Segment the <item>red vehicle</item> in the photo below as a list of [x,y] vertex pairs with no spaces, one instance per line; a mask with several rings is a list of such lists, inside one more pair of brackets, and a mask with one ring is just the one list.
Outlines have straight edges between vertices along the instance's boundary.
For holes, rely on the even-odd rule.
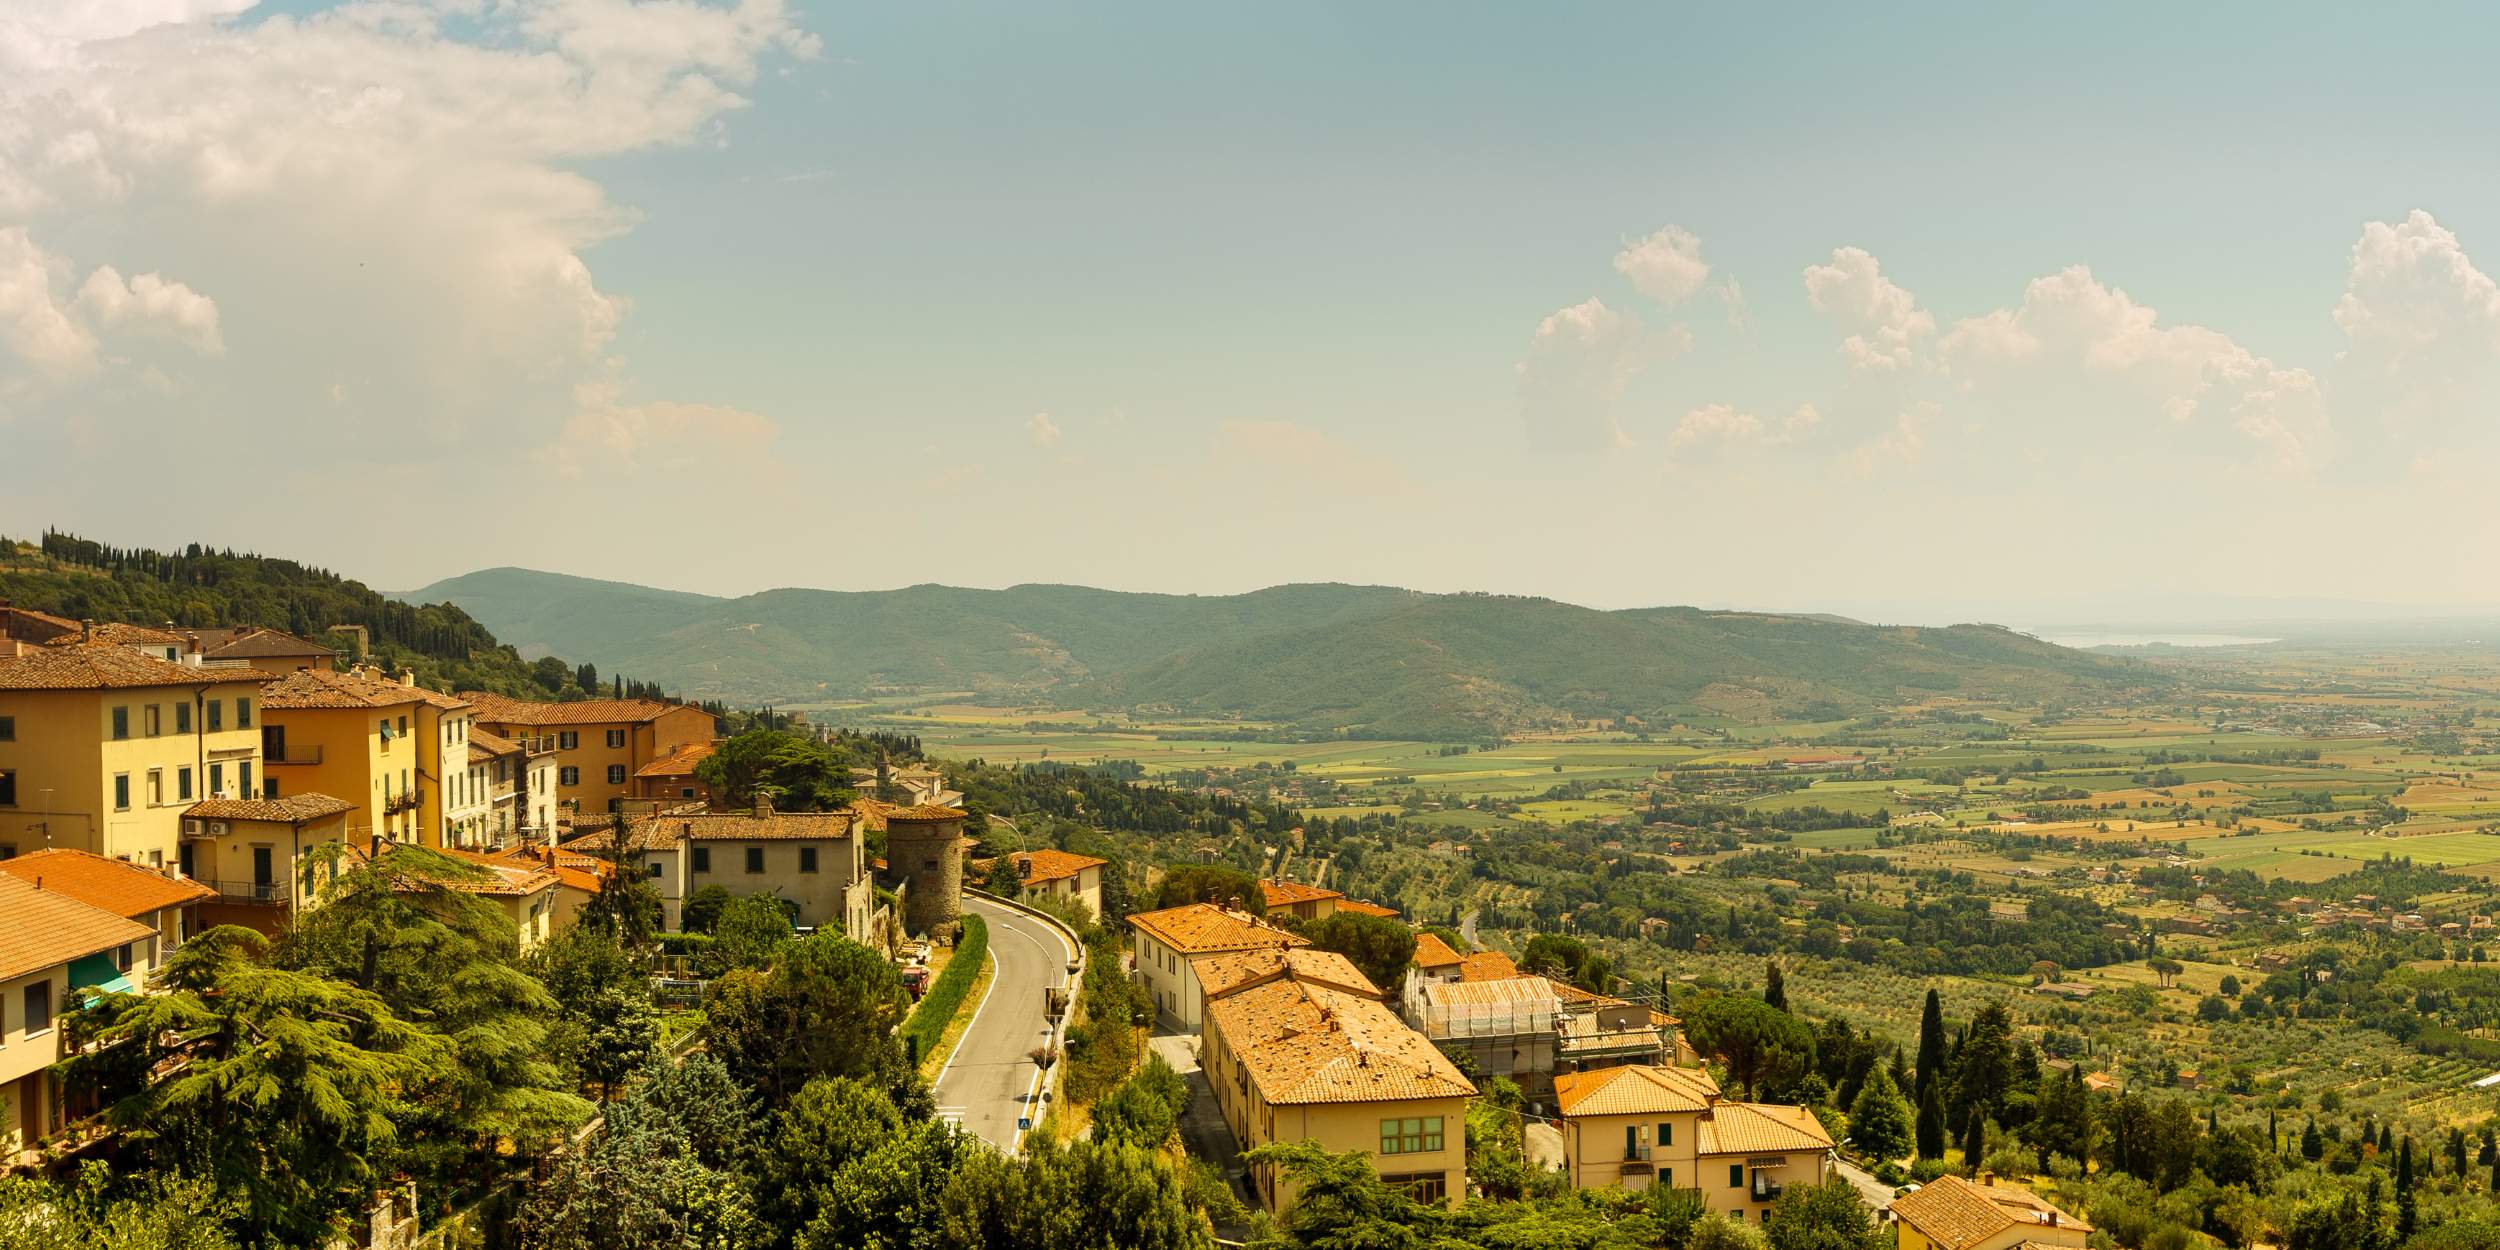
[[918,1000],[925,993],[930,971],[924,966],[912,966],[901,969],[901,974],[904,984],[914,1000]]

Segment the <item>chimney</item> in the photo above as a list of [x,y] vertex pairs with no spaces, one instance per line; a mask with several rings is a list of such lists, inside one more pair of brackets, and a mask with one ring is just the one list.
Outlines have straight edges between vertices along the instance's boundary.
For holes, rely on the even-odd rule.
[[95,623],[92,619],[81,619],[81,642],[92,640]]
[[752,808],[752,815],[758,819],[766,818],[774,814],[774,809],[768,795],[759,790],[754,796]]
[[1989,1170],[1982,1169],[1975,1174],[1976,1183],[1984,1187],[1993,1185],[1995,1180],[1995,1174]]
[[415,676],[412,668],[403,668],[398,675],[398,681],[401,686],[407,688],[413,688],[416,684]]

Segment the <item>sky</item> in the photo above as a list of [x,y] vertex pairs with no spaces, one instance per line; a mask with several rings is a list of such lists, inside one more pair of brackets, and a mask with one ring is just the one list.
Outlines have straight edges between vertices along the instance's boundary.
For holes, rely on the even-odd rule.
[[1681,10],[1647,5],[806,5],[769,0],[373,0],[255,5],[249,0],[0,0],[0,535],[57,527],[120,545],[210,543],[285,555],[395,589],[504,564],[708,592],[1058,582],[1200,594],[1318,580],[1541,595],[1604,607],[1684,603],[1922,620],[2105,621],[2494,607],[2500,386],[2500,84],[2483,63],[2494,15],[2469,6],[1928,6]]

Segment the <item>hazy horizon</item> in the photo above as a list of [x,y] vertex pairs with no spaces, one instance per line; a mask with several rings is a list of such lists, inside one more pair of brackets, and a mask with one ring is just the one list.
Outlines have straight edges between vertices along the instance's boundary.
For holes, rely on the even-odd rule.
[[534,0],[495,6],[181,0],[75,7],[0,3],[0,533],[56,526],[119,545],[235,545],[408,587],[503,563],[732,595],[763,587],[1061,582],[1208,594],[1306,580],[1523,593],[1603,607],[1672,604],[2018,625],[2229,621],[2500,612],[2479,556],[2500,534],[2481,471],[2499,462],[2500,290],[2476,258],[2500,235],[2500,173],[2476,158],[2500,110],[2463,8],[2440,40],[2364,12],[1935,9],[1784,14],[1294,6],[1247,11],[946,9]]

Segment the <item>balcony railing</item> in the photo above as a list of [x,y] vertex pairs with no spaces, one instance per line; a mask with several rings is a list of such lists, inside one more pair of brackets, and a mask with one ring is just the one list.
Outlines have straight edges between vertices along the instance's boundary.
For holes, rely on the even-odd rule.
[[1752,1183],[1751,1191],[1753,1202],[1768,1202],[1777,1200],[1784,1191],[1784,1186],[1782,1182],[1768,1180],[1757,1176]]
[[552,735],[524,737],[513,739],[529,755],[536,756],[554,754],[559,750],[557,739]]
[[324,758],[323,747],[318,744],[283,745],[279,752],[274,753],[264,750],[263,757],[264,763],[270,765],[320,765]]
[[200,883],[216,889],[221,901],[228,902],[280,906],[292,905],[288,883],[201,879]]
[[396,814],[416,810],[423,802],[423,787],[413,787],[385,798],[384,808],[387,813]]

